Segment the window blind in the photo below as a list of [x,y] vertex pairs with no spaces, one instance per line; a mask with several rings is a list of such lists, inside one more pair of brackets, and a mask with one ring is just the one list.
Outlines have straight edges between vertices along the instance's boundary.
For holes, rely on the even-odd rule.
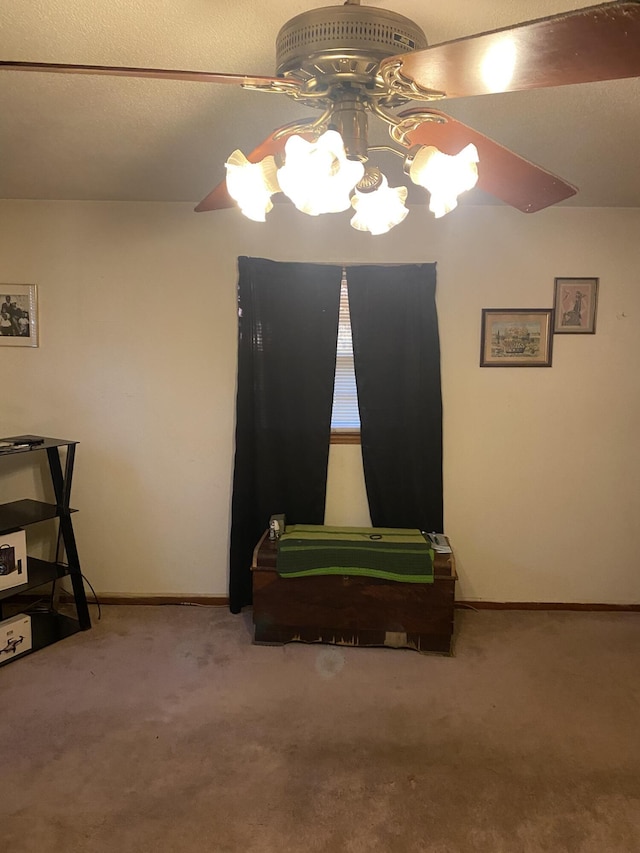
[[348,287],[346,269],[343,269],[342,273],[335,377],[331,426],[332,432],[351,432],[360,430],[360,422],[354,364],[352,336],[349,310]]

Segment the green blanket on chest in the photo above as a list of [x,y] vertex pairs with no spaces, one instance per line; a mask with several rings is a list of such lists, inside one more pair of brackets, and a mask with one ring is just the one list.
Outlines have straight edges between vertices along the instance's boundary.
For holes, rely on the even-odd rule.
[[413,583],[432,583],[434,578],[433,569],[433,549],[418,529],[388,528],[333,527],[318,525],[293,525],[288,527],[278,543],[277,572],[284,577],[302,577],[312,575],[357,575]]

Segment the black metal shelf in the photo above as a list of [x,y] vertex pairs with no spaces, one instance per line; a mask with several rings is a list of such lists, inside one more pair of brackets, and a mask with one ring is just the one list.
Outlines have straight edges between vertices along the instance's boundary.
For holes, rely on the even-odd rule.
[[77,511],[71,508],[63,508],[53,504],[31,499],[22,499],[0,505],[0,533],[6,533],[14,529],[24,527],[36,523],[56,518]]
[[[0,620],[20,612],[28,614],[31,620],[32,648],[27,652],[10,657],[0,653],[0,666],[82,630],[89,630],[91,623],[71,518],[71,514],[77,512],[69,506],[76,446],[78,442],[37,436],[14,436],[0,441],[20,442],[23,446],[3,448],[0,453],[0,461],[2,456],[45,451],[56,503],[25,499],[0,504],[0,536],[45,521],[58,519],[58,544],[63,543],[68,566],[58,562],[51,562],[28,556],[27,561],[28,580],[7,590],[0,591]],[[55,580],[65,577],[70,579],[76,619],[55,610],[53,605],[54,595],[49,595],[48,607],[44,608],[20,597],[30,590],[49,584],[52,591]],[[60,456],[60,447],[67,449],[64,457]]]
[[8,589],[0,590],[0,600],[5,599],[19,595],[29,590],[43,585],[64,577],[69,574],[69,568],[62,564],[46,561],[32,557],[27,557],[27,566],[28,582],[12,587]]
[[31,619],[32,645],[30,650],[20,654],[18,653],[10,656],[0,655],[0,667],[15,660],[26,656],[58,641],[79,632],[81,628],[77,620],[52,610],[44,612],[39,611],[27,613]]
[[[75,445],[79,442],[60,439],[29,435],[4,437],[0,441],[7,442],[15,442],[17,446],[9,448],[0,448],[0,456],[12,455],[18,453],[25,453],[62,447]],[[19,444],[35,440],[41,442],[27,447],[22,446]]]

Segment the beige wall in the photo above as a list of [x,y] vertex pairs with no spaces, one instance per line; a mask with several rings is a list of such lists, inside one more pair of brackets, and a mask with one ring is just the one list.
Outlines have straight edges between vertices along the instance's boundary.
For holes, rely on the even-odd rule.
[[[608,602],[640,602],[640,583],[634,535],[640,516],[640,397],[638,393],[640,322],[640,210],[554,209],[527,216],[502,207],[464,208],[437,222],[418,209],[393,234],[375,239],[352,231],[344,217],[308,218],[279,205],[265,227],[243,220],[233,211],[195,216],[188,204],[0,202],[0,281],[39,284],[41,345],[38,349],[0,348],[4,379],[0,435],[29,432],[80,440],[72,504],[80,509],[76,529],[83,569],[98,592],[129,594],[225,594],[233,447],[236,335],[236,257],[242,254],[285,260],[438,263],[438,307],[441,332],[445,451],[445,521],[456,549],[461,580],[459,596],[467,599]],[[478,368],[481,307],[551,307],[554,276],[599,276],[601,289],[596,336],[556,336],[552,369],[482,369]],[[368,518],[356,447],[332,449],[327,521],[364,524]],[[45,490],[40,465],[25,470],[14,460],[1,460],[0,497],[6,500]]]

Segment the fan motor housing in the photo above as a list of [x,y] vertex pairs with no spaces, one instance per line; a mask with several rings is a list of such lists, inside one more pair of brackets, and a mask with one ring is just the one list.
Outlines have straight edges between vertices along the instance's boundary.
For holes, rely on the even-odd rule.
[[413,21],[392,11],[352,4],[314,9],[294,17],[281,28],[276,41],[276,75],[301,79],[310,89],[315,84],[324,88],[336,83],[348,83],[376,88],[376,76],[380,62],[387,57],[425,48],[428,44],[425,34]]

